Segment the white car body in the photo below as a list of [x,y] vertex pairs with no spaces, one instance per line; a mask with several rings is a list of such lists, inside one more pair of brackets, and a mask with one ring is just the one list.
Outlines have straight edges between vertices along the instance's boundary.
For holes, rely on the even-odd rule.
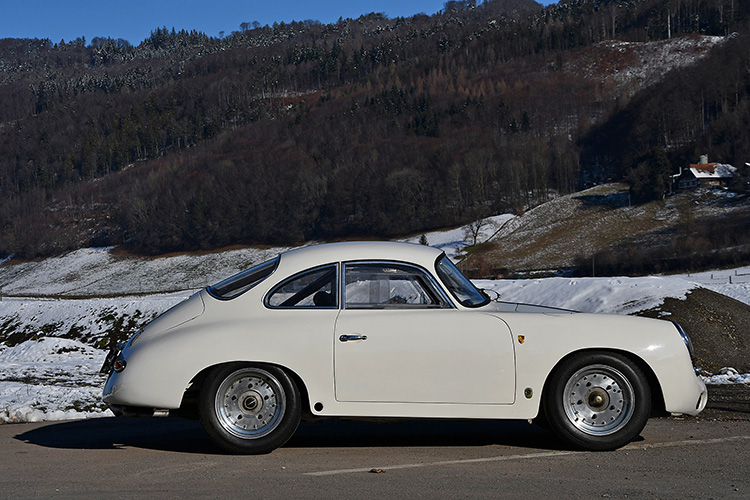
[[[215,297],[209,286],[148,324],[117,353],[122,371],[111,373],[104,390],[104,400],[120,413],[164,413],[184,407],[186,391],[213,368],[235,362],[277,367],[292,377],[302,396],[304,415],[315,417],[391,417],[505,419],[535,419],[540,413],[545,387],[554,371],[565,359],[590,352],[615,353],[640,367],[650,383],[655,405],[669,413],[695,415],[707,404],[706,388],[701,379],[695,375],[686,339],[671,322],[626,316],[585,314],[538,307],[525,308],[536,312],[519,312],[524,306],[491,302],[479,307],[465,307],[435,268],[443,252],[426,246],[380,242],[356,242],[307,247],[282,254],[272,273],[248,290],[229,300]],[[443,307],[398,306],[349,307],[357,293],[363,297],[381,292],[375,282],[345,281],[342,270],[375,263],[380,271],[396,273],[398,268],[423,270],[429,277]],[[328,265],[336,271],[336,306],[272,306],[268,299],[287,278]]]

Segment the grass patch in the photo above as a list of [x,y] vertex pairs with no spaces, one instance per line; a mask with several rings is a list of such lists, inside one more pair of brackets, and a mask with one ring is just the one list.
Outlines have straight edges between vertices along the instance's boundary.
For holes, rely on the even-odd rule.
[[100,401],[98,402],[75,400],[70,404],[64,407],[64,411],[74,410],[78,412],[101,412],[107,409],[107,405]]

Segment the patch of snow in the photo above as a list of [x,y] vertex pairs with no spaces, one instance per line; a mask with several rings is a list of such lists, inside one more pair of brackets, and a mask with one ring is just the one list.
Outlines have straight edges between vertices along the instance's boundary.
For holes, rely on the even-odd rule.
[[637,278],[620,277],[612,278],[549,278],[525,280],[474,280],[478,287],[498,292],[502,301],[548,306],[591,313],[633,314],[658,307],[669,297],[684,300],[687,294],[699,285],[679,277],[667,277],[654,276]]
[[682,275],[683,278],[697,283],[706,288],[744,303],[750,306],[750,266],[727,270],[718,270]]
[[30,297],[4,297],[0,302],[0,325],[6,322],[17,323],[16,331],[48,331],[53,329],[55,334],[62,335],[78,332],[75,337],[90,341],[104,335],[116,320],[126,318],[142,322],[149,320],[189,297],[191,293],[160,294],[114,298],[68,299],[57,299]]
[[37,340],[28,341],[13,347],[5,347],[0,353],[0,422],[25,422],[47,420],[61,420],[113,415],[101,401],[101,388],[105,379],[98,372],[104,360],[106,352],[73,340],[43,337]]
[[[429,246],[443,250],[449,258],[455,262],[462,258],[466,247],[471,244],[469,236],[468,226],[463,226],[458,228],[442,231],[429,232],[424,234]],[[478,233],[477,242],[483,243],[491,239],[506,223],[517,217],[512,214],[503,214],[483,219],[486,223]],[[421,235],[399,240],[404,242],[416,244],[420,242]]]
[[721,369],[716,373],[712,375],[708,374],[701,374],[701,379],[708,385],[746,384],[750,384],[750,374],[741,374],[735,369],[730,367],[726,367]]
[[27,384],[18,382],[0,382],[0,423],[17,423],[47,421],[74,420],[88,418],[109,417],[114,416],[110,410],[101,408],[93,411],[80,410],[76,409],[77,405],[88,405],[101,404],[101,387],[60,388],[56,386]]

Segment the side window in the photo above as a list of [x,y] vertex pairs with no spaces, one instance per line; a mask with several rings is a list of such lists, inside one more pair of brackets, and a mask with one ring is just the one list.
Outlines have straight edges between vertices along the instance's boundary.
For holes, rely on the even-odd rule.
[[433,308],[450,307],[449,303],[435,287],[434,283],[425,272],[418,268],[402,264],[388,263],[350,263],[345,266],[345,307],[350,309],[363,308]]
[[331,265],[309,270],[289,278],[277,286],[269,293],[266,302],[269,307],[284,308],[302,307],[307,308],[334,308],[338,306],[336,287],[337,265]]
[[238,274],[208,288],[209,293],[218,299],[227,300],[234,298],[240,295],[258,284],[271,274],[275,269],[279,261],[277,257]]

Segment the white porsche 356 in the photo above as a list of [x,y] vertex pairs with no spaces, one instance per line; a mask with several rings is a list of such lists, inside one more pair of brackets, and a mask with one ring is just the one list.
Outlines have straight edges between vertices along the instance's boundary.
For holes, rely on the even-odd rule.
[[264,454],[284,444],[293,434],[302,418],[397,418],[539,419],[571,447],[608,451],[625,445],[640,433],[652,412],[697,415],[707,403],[706,386],[693,370],[690,339],[677,323],[629,316],[583,314],[549,308],[492,301],[463,276],[441,250],[419,245],[379,242],[354,242],[313,246],[290,251],[199,292],[152,321],[109,354],[102,371],[110,373],[102,396],[116,415],[198,415],[208,435],[226,452]]

